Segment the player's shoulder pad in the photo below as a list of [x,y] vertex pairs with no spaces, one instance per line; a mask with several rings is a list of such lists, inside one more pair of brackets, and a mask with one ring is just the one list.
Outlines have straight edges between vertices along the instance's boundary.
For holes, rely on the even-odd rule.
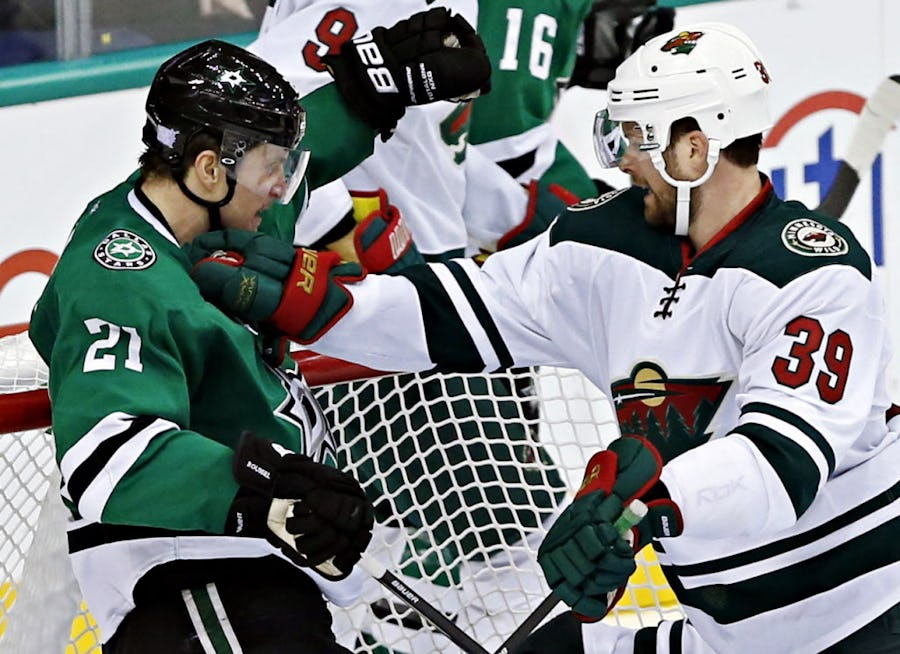
[[815,211],[796,201],[782,201],[773,193],[761,214],[748,222],[746,232],[733,252],[729,254],[726,266],[744,267],[780,287],[805,274],[825,267],[838,265],[854,268],[869,280],[873,276],[870,256],[847,225],[826,215]]
[[[133,186],[129,180],[90,202],[73,229],[57,267],[60,277],[68,279],[73,284],[80,286],[98,283],[108,275],[116,279],[115,284],[132,284],[133,272],[156,271],[160,266],[159,262],[169,260],[171,252],[180,253],[180,249],[162,236],[147,222],[135,213],[128,201],[128,195]],[[141,275],[133,283],[143,285],[152,282],[152,276]],[[181,269],[188,263],[186,259],[175,264]]]
[[607,192],[597,197],[585,199],[566,208],[551,228],[551,245],[564,241],[575,241],[600,247],[606,247],[610,230],[606,228],[615,225],[620,227],[626,224],[633,225],[638,222],[643,222],[643,190],[630,187]]
[[550,228],[550,242],[552,247],[567,242],[578,243],[621,253],[643,262],[667,273],[677,272],[681,258],[677,242],[671,235],[651,227],[644,218],[644,190],[636,186],[612,191],[595,198],[584,200],[567,208]]

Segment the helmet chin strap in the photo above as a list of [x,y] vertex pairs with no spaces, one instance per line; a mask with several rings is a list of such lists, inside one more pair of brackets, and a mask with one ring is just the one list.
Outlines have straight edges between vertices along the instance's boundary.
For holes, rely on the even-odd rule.
[[209,231],[214,231],[222,229],[220,208],[230,202],[234,194],[237,181],[226,175],[227,192],[223,199],[214,202],[202,199],[190,190],[182,178],[178,177],[176,181],[183,194],[193,202],[207,209],[210,223]]
[[707,159],[708,166],[705,172],[698,179],[691,181],[673,179],[667,172],[661,151],[655,150],[650,153],[651,160],[665,182],[676,188],[677,193],[676,200],[676,212],[675,235],[680,236],[688,235],[690,206],[690,199],[691,189],[695,188],[706,182],[712,174],[718,161],[720,149],[720,141],[710,138]]

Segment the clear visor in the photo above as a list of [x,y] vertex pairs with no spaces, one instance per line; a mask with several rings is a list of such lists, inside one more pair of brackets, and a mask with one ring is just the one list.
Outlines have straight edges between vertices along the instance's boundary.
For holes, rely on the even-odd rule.
[[[656,149],[659,144],[652,141],[652,127],[648,125],[642,127],[639,123],[618,121],[609,118],[608,110],[604,108],[595,115],[593,132],[595,153],[602,166],[606,168],[618,167],[629,148],[636,155],[648,150]],[[650,135],[651,139],[645,138],[645,133]]]
[[302,182],[309,160],[309,150],[299,145],[293,148],[289,148],[266,142],[253,141],[242,135],[227,131],[223,137],[221,162],[225,165],[228,175],[244,188],[261,197],[274,199],[282,204],[288,204],[291,200]]

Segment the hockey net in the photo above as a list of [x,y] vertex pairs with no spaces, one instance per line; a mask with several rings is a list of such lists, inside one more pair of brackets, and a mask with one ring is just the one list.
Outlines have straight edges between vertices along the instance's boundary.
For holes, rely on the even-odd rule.
[[[617,435],[614,415],[603,395],[578,372],[553,368],[523,369],[488,375],[383,375],[305,352],[295,353],[333,427],[343,465],[354,471],[374,502],[378,522],[369,553],[405,577],[407,582],[492,652],[549,592],[534,558],[549,524],[579,486],[586,459]],[[55,466],[46,393],[47,372],[25,334],[0,338],[0,595],[0,652],[56,652],[79,654],[100,652],[100,633],[80,598],[65,553],[65,511],[58,496],[59,474]],[[359,603],[347,608],[332,607],[339,641],[353,651],[374,654],[459,651],[404,606],[387,599],[383,588],[370,580]],[[625,597],[606,620],[638,628],[683,615],[649,547],[642,552]]]

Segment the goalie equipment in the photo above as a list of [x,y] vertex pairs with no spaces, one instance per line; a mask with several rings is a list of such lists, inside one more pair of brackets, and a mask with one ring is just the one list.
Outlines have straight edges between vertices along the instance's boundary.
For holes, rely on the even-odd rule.
[[338,54],[326,55],[323,59],[348,106],[368,124],[380,132],[383,140],[389,138],[407,106],[425,104],[441,100],[466,101],[489,91],[491,67],[483,42],[468,22],[459,14],[451,15],[447,8],[439,7],[415,14],[389,28],[379,27],[344,44]]
[[243,536],[264,537],[281,550],[291,561],[302,567],[313,567],[326,578],[336,580],[345,578],[360,559],[370,540],[374,522],[372,506],[358,482],[349,474],[288,450],[276,443],[243,432],[233,460],[233,473],[241,488],[233,503],[226,522],[226,533]]

